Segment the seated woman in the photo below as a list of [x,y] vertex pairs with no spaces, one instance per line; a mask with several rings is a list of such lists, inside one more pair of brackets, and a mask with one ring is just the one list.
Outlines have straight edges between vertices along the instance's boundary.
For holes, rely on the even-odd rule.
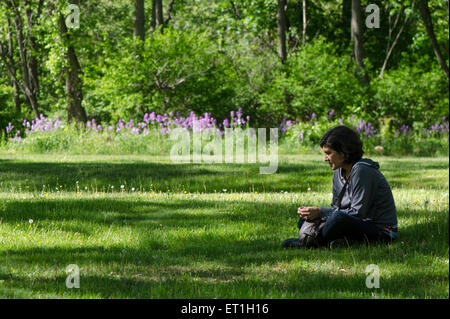
[[[333,180],[333,198],[331,207],[298,207],[298,213],[300,217],[298,224],[301,237],[302,227],[305,221],[311,222],[315,221],[321,224],[315,243],[320,246],[328,246],[332,248],[344,246],[352,242],[387,242],[398,239],[396,207],[390,186],[383,175],[379,170],[379,164],[369,159],[363,158],[362,143],[358,134],[353,130],[345,126],[338,126],[326,132],[319,143],[324,153],[324,159],[334,171]],[[282,247],[300,247],[307,245],[298,238],[292,238],[284,241]]]

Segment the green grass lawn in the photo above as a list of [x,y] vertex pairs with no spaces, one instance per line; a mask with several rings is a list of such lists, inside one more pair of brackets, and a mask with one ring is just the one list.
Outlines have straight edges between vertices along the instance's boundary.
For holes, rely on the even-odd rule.
[[[356,246],[345,249],[317,249],[285,250],[280,248],[283,239],[297,236],[297,206],[302,205],[330,205],[332,171],[319,155],[280,155],[277,175],[259,175],[259,164],[173,164],[167,157],[130,156],[15,155],[3,153],[0,157],[0,297],[5,298],[449,298],[449,158],[408,158],[374,157],[392,187],[398,211],[400,239],[391,245]],[[66,266],[76,263],[80,270],[80,289],[67,289],[66,284]],[[380,268],[380,288],[367,289],[365,268],[374,263]]]

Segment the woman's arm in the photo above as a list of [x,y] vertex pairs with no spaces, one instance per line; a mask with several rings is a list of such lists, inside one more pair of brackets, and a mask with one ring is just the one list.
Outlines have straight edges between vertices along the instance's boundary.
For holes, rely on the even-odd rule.
[[321,206],[320,209],[320,218],[325,219],[335,210],[337,209],[336,204],[339,192],[343,186],[342,184],[339,188],[338,184],[340,184],[338,179],[340,173],[340,169],[339,169],[334,172],[333,176],[332,197],[332,201],[331,206]]
[[375,177],[373,173],[372,168],[366,167],[361,165],[354,168],[350,177],[350,203],[349,207],[343,208],[339,210],[350,215],[356,216],[362,219],[366,217],[373,201],[373,192],[376,182]]

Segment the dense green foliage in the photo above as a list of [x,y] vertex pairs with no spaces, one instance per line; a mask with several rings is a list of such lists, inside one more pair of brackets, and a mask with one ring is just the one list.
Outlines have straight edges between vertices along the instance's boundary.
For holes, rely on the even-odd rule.
[[[289,1],[286,13],[288,21],[287,37],[288,49],[287,62],[283,65],[277,55],[277,0],[224,1],[220,0],[175,0],[169,14],[169,1],[163,1],[165,25],[150,33],[151,1],[145,1],[146,33],[145,42],[133,39],[133,1],[117,0],[103,0],[80,3],[80,28],[69,29],[70,40],[61,36],[57,23],[59,13],[68,13],[66,1],[45,1],[31,29],[25,34],[35,41],[37,49],[31,51],[37,59],[39,71],[39,111],[45,115],[58,114],[62,119],[67,116],[64,68],[68,66],[64,54],[72,44],[82,67],[83,93],[83,106],[89,118],[107,121],[142,117],[146,112],[179,112],[186,115],[192,110],[197,113],[210,112],[220,121],[232,110],[240,107],[251,116],[252,124],[259,126],[279,125],[283,118],[307,120],[312,113],[325,114],[332,109],[341,117],[354,115],[379,125],[382,118],[394,118],[398,125],[406,124],[411,126],[419,119],[426,125],[431,125],[443,116],[448,116],[448,80],[440,68],[416,5],[413,9],[411,1],[370,1],[380,7],[380,28],[364,28],[364,46],[370,83],[366,85],[357,80],[351,47],[349,1],[307,1],[306,13],[307,21],[305,44],[303,44],[302,1]],[[4,61],[0,59],[0,126],[3,130],[10,121],[34,118],[26,98],[20,93],[21,113],[16,110],[11,78]],[[432,0],[429,4],[436,36],[448,66],[448,0]],[[383,79],[378,79],[386,53],[386,44],[391,43],[402,26],[402,32],[388,62]],[[0,19],[14,19],[14,12],[3,3],[0,7]],[[2,23],[0,30],[0,42],[8,46],[8,25]],[[19,50],[15,50],[13,56],[19,81],[22,77],[19,65]],[[17,40],[13,31],[12,45],[17,48]],[[38,13],[37,4],[31,4],[31,11]],[[407,15],[409,20],[403,27],[403,20]],[[370,3],[362,0],[363,9]],[[363,11],[363,20],[368,15]],[[398,15],[398,24],[393,28]]]

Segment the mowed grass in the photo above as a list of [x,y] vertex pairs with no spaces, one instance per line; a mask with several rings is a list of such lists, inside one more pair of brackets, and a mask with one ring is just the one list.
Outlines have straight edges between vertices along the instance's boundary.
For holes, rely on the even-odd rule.
[[[346,249],[319,249],[285,250],[280,247],[283,240],[297,235],[297,206],[302,205],[330,205],[332,171],[319,155],[280,155],[278,171],[272,175],[259,175],[259,164],[174,164],[166,157],[138,156],[88,156],[0,154],[0,297],[5,298],[449,298],[449,236],[449,158],[407,158],[375,157],[392,187],[398,211],[400,239],[391,245],[354,246]],[[67,289],[66,284],[66,266],[77,264],[80,271],[80,288]],[[366,266],[376,264],[380,271],[380,288],[366,288]]]

